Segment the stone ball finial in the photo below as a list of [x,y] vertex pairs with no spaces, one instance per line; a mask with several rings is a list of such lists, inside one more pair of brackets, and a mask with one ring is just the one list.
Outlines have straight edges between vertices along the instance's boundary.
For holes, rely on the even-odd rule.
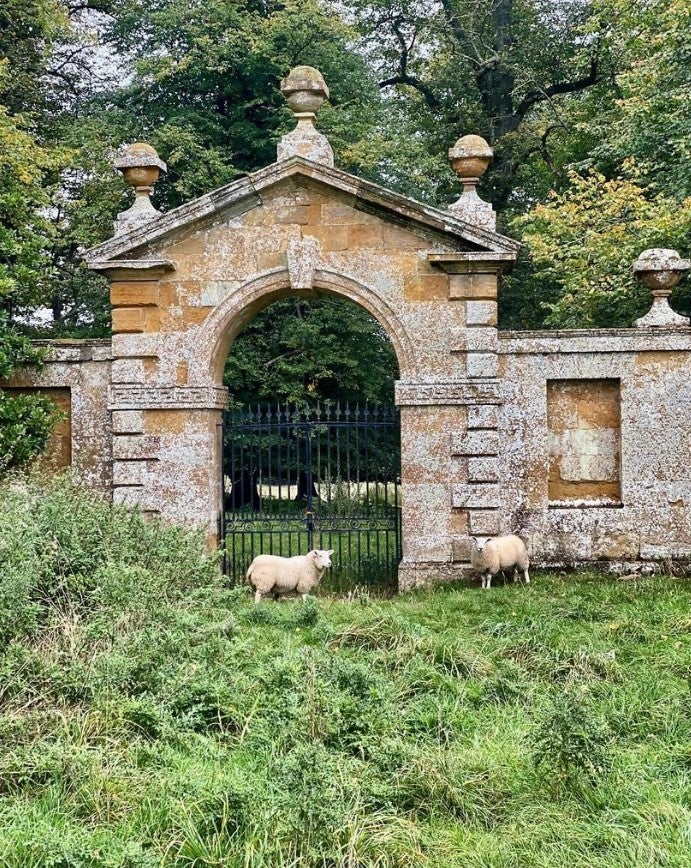
[[635,321],[636,327],[689,327],[689,320],[673,311],[669,306],[668,298],[674,288],[691,268],[691,262],[681,258],[676,250],[653,247],[642,252],[632,266],[632,270],[636,278],[649,288],[653,297],[653,303],[649,313]]
[[312,66],[301,65],[293,68],[281,82],[281,89],[291,110],[296,114],[308,113],[316,114],[329,95],[329,90],[321,73]]
[[463,192],[460,198],[449,206],[449,210],[464,221],[477,227],[491,231],[496,230],[496,215],[491,204],[480,199],[476,190],[477,184],[492,160],[493,152],[490,146],[482,137],[475,135],[467,135],[460,138],[449,151],[449,160],[452,168],[463,184]]
[[293,68],[281,82],[281,89],[297,121],[297,127],[280,139],[277,149],[277,157],[279,161],[298,156],[311,161],[332,167],[334,163],[333,151],[326,137],[317,131],[314,124],[316,114],[329,94],[329,90],[320,72],[312,67],[303,65]]
[[477,135],[467,135],[458,139],[454,146],[449,149],[449,161],[454,172],[462,179],[479,179],[486,171],[493,157],[493,151],[485,139]]

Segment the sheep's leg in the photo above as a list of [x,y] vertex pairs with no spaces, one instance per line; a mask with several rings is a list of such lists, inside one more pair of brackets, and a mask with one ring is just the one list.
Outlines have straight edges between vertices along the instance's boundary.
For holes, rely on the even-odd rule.
[[255,592],[254,599],[255,604],[258,604],[260,601],[262,596],[260,591],[256,590]]
[[529,583],[530,581],[529,575],[528,568],[525,568],[523,572],[524,572],[524,577],[525,583]]
[[485,576],[483,582],[483,588],[486,589],[490,589],[491,585],[491,581],[492,575],[489,571]]
[[513,578],[512,576],[513,583],[517,583],[518,581],[518,570],[517,566],[514,566],[513,571]]
[[301,595],[302,600],[305,601],[307,600],[309,595],[308,593],[305,593]]

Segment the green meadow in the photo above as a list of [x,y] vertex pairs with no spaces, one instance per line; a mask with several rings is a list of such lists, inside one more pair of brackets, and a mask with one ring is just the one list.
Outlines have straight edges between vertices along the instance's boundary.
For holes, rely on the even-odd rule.
[[379,866],[545,866],[691,866],[691,583],[671,576],[623,580],[591,574],[534,574],[531,585],[450,586],[384,600],[362,592],[253,606],[248,587],[227,588],[197,538],[101,503],[64,480],[46,487],[16,479],[0,489],[0,866],[30,868],[194,866],[313,866],[323,868]]

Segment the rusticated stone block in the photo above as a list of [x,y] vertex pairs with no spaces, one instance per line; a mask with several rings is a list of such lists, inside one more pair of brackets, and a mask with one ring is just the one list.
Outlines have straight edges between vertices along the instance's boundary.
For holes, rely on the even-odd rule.
[[496,509],[492,510],[470,510],[469,515],[469,525],[470,533],[475,536],[494,536],[500,534],[501,520],[500,510]]
[[450,276],[449,287],[449,298],[453,300],[458,299],[481,300],[497,300],[497,274],[469,274],[455,274]]
[[450,450],[452,455],[469,455],[467,456],[481,455],[494,456],[498,454],[499,450],[499,438],[497,433],[493,431],[479,430],[464,432],[455,432],[450,435]]
[[131,281],[129,282],[115,282],[110,285],[110,299],[112,307],[129,307],[157,305],[159,301],[159,281]]
[[475,327],[471,328],[465,327],[452,330],[452,342],[451,347],[453,351],[465,352],[470,351],[496,353],[498,346],[497,330],[492,327]]
[[145,331],[145,308],[139,307],[123,307],[112,310],[112,328],[115,333],[132,333]]
[[493,457],[481,456],[483,457],[468,457],[468,479],[472,482],[497,482],[499,478],[498,464],[498,460]]
[[143,412],[136,410],[125,410],[117,411],[112,411],[112,421],[113,433],[118,434],[139,434],[143,432]]
[[499,362],[497,354],[492,353],[468,353],[466,363],[467,373],[469,377],[495,378],[498,374],[499,368]]
[[140,460],[152,458],[157,458],[159,453],[161,444],[160,437],[148,435],[113,435],[113,456],[114,460]]
[[490,301],[466,301],[466,323],[469,325],[477,325],[496,326],[497,322],[497,303]]
[[448,289],[448,280],[447,276],[443,274],[425,273],[419,273],[417,271],[406,274],[404,281],[404,292],[406,300],[416,302],[423,302],[435,300],[445,300]]
[[452,505],[454,508],[469,509],[482,509],[495,508],[499,506],[499,501],[500,493],[498,485],[489,483],[457,483],[452,486]]
[[143,460],[137,460],[121,461],[115,460],[113,463],[113,486],[129,486],[133,485],[138,486],[144,485],[146,481],[147,465],[147,461]]
[[492,429],[496,428],[498,424],[499,410],[498,405],[472,405],[467,408],[467,427],[470,429]]
[[472,542],[469,538],[454,539],[452,542],[452,560],[455,562],[463,562],[468,563],[471,559],[471,553],[473,546]]

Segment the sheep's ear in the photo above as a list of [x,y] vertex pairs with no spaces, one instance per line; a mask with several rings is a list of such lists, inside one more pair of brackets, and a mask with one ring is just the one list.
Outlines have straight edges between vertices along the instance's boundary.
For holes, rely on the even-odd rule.
[[334,551],[335,550],[329,550],[325,553],[330,556],[333,555]]

